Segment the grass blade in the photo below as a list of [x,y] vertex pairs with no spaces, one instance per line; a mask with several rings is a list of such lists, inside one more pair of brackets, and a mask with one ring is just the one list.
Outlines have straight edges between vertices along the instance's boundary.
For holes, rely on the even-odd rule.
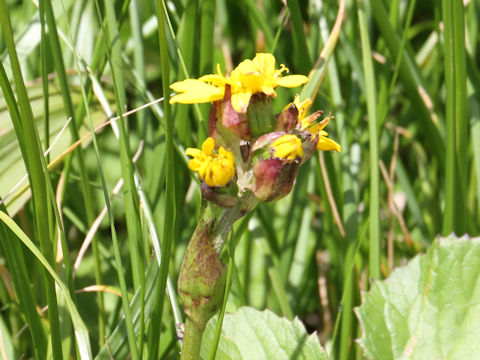
[[[48,220],[45,216],[48,212],[49,205],[47,195],[48,192],[45,181],[46,176],[43,171],[42,164],[44,161],[38,134],[34,123],[33,116],[18,59],[12,34],[11,27],[5,0],[0,0],[0,20],[3,34],[10,59],[15,86],[17,92],[18,106],[21,122],[22,132],[17,134],[18,138],[22,137],[30,140],[24,143],[24,151],[23,156],[28,172],[34,201],[36,234],[40,242],[43,253],[50,263],[54,263],[53,245],[50,239],[50,233]],[[53,358],[60,359],[62,355],[61,339],[57,300],[54,284],[51,278],[45,274],[41,277],[45,280],[47,288],[47,301],[49,308],[48,313],[50,324]],[[5,78],[2,80],[2,88],[10,87]],[[2,73],[6,74],[2,63]]]
[[[50,43],[50,48],[59,82],[67,116],[73,120],[69,122],[73,141],[77,141],[80,137],[78,129],[78,125],[79,121],[75,118],[75,112],[65,69],[59,37],[57,31],[57,26],[53,11],[52,5],[50,1],[40,0],[40,7],[44,8],[49,31],[48,36]],[[80,181],[84,203],[87,225],[90,226],[93,222],[95,217],[91,189],[87,172],[83,147],[78,147],[73,154],[77,157],[80,173]],[[101,263],[96,236],[93,238],[92,245],[95,261],[95,278],[97,284],[102,284]],[[97,292],[97,301],[99,305],[99,340],[103,342],[105,327],[103,316],[104,311],[103,298],[103,292]],[[69,175],[71,168],[70,163],[72,159],[70,155],[65,166],[65,177],[68,181]],[[66,276],[71,284],[71,275],[70,266],[65,266],[67,272]],[[68,256],[64,256],[64,261],[68,261]],[[61,194],[64,195],[66,187]],[[42,60],[46,63],[46,57]]]
[[[0,225],[0,245],[5,256],[12,275],[14,286],[19,300],[20,306],[26,317],[35,351],[35,358],[39,359],[45,356],[47,347],[46,336],[37,313],[34,295],[32,289],[30,280],[28,277],[27,267],[24,255],[20,245],[8,227],[2,222]],[[6,209],[2,203],[0,210],[6,214]]]
[[380,279],[380,257],[381,253],[380,222],[379,176],[379,164],[377,124],[377,120],[375,75],[372,60],[372,55],[366,19],[367,2],[362,0],[357,0],[358,8],[358,17],[362,48],[363,69],[365,78],[367,103],[369,133],[370,171],[369,228],[370,226],[369,237],[370,241],[369,246],[369,275],[370,279]]
[[[444,145],[438,129],[432,120],[431,113],[421,95],[420,91],[425,91],[425,87],[414,61],[412,58],[405,53],[401,62],[400,60],[399,75],[403,85],[413,105],[418,111],[419,119],[422,123],[424,131],[425,138],[434,152],[436,156],[442,164],[445,162]],[[389,17],[381,0],[371,0],[371,6],[372,14],[378,26],[388,48],[394,58],[397,59],[399,56],[401,45],[401,41],[393,29],[389,21]]]
[[170,97],[169,88],[170,83],[169,76],[169,71],[168,48],[165,27],[166,8],[163,0],[157,0],[158,33],[159,37],[162,75],[162,87],[164,99],[163,105],[164,109],[165,130],[166,142],[165,160],[166,166],[166,179],[164,219],[164,228],[162,246],[162,258],[160,268],[160,274],[158,278],[156,302],[152,317],[151,327],[149,337],[149,355],[153,358],[158,357],[158,347],[165,295],[167,278],[171,255],[175,220],[176,216],[175,183],[174,153],[173,142],[173,123],[171,115],[171,109],[169,101]]
[[446,96],[446,149],[445,186],[445,209],[442,233],[445,237],[453,231],[460,235],[465,234],[467,227],[466,204],[467,166],[466,157],[468,146],[468,125],[466,115],[468,107],[466,92],[466,69],[464,23],[463,3],[455,0],[442,0],[442,7],[443,19],[445,27],[444,33],[445,37],[444,53]]
[[297,56],[293,57],[296,61],[296,70],[302,73],[307,73],[311,68],[312,62],[309,51],[308,47],[305,33],[303,25],[303,21],[298,1],[292,0],[288,0],[287,3],[291,16],[294,48],[294,51]]
[[92,359],[89,339],[88,335],[88,331],[70,295],[69,289],[62,281],[46,258],[39,249],[13,220],[7,214],[0,210],[0,219],[22,242],[40,262],[59,288],[62,295],[65,299],[75,330],[75,334],[81,359]]

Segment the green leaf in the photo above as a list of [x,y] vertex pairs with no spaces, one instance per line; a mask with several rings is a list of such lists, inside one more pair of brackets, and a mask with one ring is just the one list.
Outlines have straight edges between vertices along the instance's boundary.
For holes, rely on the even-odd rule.
[[[301,321],[297,317],[293,321],[279,317],[270,310],[259,311],[250,307],[244,307],[234,314],[226,314],[223,323],[222,333],[218,347],[216,359],[277,359],[328,359],[327,354],[322,348],[316,334],[309,335]],[[206,358],[213,338],[216,324],[218,318],[216,315],[207,325],[203,338],[201,350],[201,358]]]
[[364,294],[362,304],[356,311],[362,325],[363,333],[360,342],[364,348],[367,358],[380,359],[480,359],[478,348],[478,339],[480,335],[480,307],[478,306],[480,297],[480,269],[478,265],[480,261],[480,238],[456,237],[452,235],[446,238],[437,238],[425,255],[419,255],[409,262],[407,266],[395,270],[387,280],[375,283],[369,292]]

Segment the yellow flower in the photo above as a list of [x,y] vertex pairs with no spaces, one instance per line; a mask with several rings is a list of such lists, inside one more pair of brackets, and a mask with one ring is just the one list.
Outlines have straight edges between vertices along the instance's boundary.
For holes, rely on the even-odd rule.
[[336,150],[337,152],[341,152],[341,147],[338,143],[333,140],[328,138],[328,133],[323,130],[327,125],[332,116],[327,116],[325,119],[318,123],[314,123],[315,119],[311,120],[311,116],[301,120],[301,129],[306,130],[312,134],[318,136],[317,150],[323,151]]
[[328,116],[323,120],[318,123],[314,122],[321,116],[321,112],[317,112],[307,117],[306,116],[312,104],[312,102],[310,98],[305,99],[304,101],[300,102],[298,94],[294,100],[293,104],[297,107],[299,113],[298,116],[298,121],[300,122],[302,130],[306,130],[313,135],[318,135],[317,150],[323,151],[336,150],[337,152],[341,152],[341,147],[338,143],[331,139],[327,138],[328,134],[327,132],[323,130],[327,125],[332,116]]
[[280,158],[292,161],[303,156],[303,149],[301,140],[295,135],[288,134],[282,136],[278,138],[272,143],[271,147],[274,151],[274,157]]
[[190,148],[186,149],[185,154],[193,158],[189,161],[189,168],[193,171],[197,172],[200,178],[210,187],[227,185],[231,179],[235,176],[235,170],[233,153],[221,147],[219,148],[218,153],[214,153],[214,147],[215,145],[213,137],[209,137],[202,143],[202,149]]
[[172,84],[171,87],[174,91],[182,93],[171,98],[170,103],[178,102],[187,104],[194,103],[212,102],[222,99],[224,95],[226,85],[230,85],[232,97],[231,98],[232,105],[237,113],[246,113],[250,100],[251,96],[258,93],[263,93],[268,96],[275,97],[276,93],[274,89],[279,86],[284,87],[295,87],[300,86],[308,82],[308,77],[301,75],[296,75],[282,76],[282,72],[288,72],[288,69],[282,64],[279,70],[275,68],[276,61],[274,55],[267,53],[258,53],[253,60],[248,59],[243,61],[231,72],[230,76],[224,77],[221,73],[219,65],[217,65],[217,74],[212,74],[203,76],[197,80],[190,79]]

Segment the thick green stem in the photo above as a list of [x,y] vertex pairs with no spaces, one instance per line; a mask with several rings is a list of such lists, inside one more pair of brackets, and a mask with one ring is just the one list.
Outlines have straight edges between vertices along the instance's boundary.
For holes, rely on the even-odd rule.
[[215,250],[220,253],[229,235],[234,223],[254,208],[258,204],[258,200],[251,191],[246,191],[240,198],[237,205],[233,208],[229,209],[224,209],[220,215],[219,215],[212,233],[212,239]]
[[202,335],[208,321],[221,308],[226,282],[226,268],[220,256],[220,252],[230,232],[235,221],[247,213],[259,202],[252,193],[248,191],[241,195],[237,204],[234,208],[218,210],[218,207],[210,203],[206,203],[197,227],[187,247],[178,278],[178,289],[180,298],[183,304],[186,317],[185,332],[181,359],[198,359]]
[[196,360],[200,358],[200,351],[202,335],[204,330],[200,329],[188,316],[185,323],[185,329],[183,341],[183,345],[181,355],[181,360]]

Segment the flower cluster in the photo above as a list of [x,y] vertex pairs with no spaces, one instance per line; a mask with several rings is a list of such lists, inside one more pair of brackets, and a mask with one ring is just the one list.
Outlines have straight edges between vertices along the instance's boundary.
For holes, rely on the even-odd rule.
[[[277,70],[275,58],[272,54],[259,53],[251,60],[244,60],[228,75],[223,76],[218,65],[216,74],[204,75],[198,79],[189,79],[172,84],[170,88],[179,93],[171,98],[170,103],[197,103],[212,102],[209,123],[209,136],[200,149],[187,148],[186,154],[192,157],[189,163],[190,170],[196,171],[208,188],[204,190],[204,197],[215,203],[215,192],[224,194],[223,188],[235,187],[238,198],[250,190],[259,201],[273,201],[283,197],[289,193],[293,185],[299,166],[307,160],[316,150],[326,151],[333,150],[341,152],[340,145],[327,137],[328,133],[324,130],[332,116],[321,119],[323,112],[319,111],[307,116],[312,104],[310,98],[300,102],[299,95],[276,116],[273,111],[272,98],[276,97],[275,87],[297,87],[305,84],[309,79],[302,75],[282,75],[289,71],[283,64]],[[225,206],[225,200],[216,205]],[[208,189],[208,197],[205,193]]]
[[209,137],[203,142],[201,149],[187,148],[185,154],[191,157],[188,168],[197,173],[202,182],[202,207],[197,227],[187,247],[178,278],[178,289],[187,319],[185,326],[184,354],[190,354],[189,349],[194,347],[193,339],[203,332],[208,321],[220,307],[226,285],[227,271],[221,257],[221,251],[235,222],[254,208],[260,201],[267,202],[282,198],[291,191],[300,166],[317,150],[325,151],[332,150],[341,151],[340,145],[328,138],[325,129],[331,116],[321,119],[322,112],[318,111],[308,116],[312,102],[309,98],[301,102],[298,96],[278,114],[274,114],[272,101],[276,96],[276,87],[297,87],[305,84],[309,79],[302,75],[283,75],[289,71],[283,64],[277,69],[275,59],[272,54],[258,54],[252,59],[241,62],[230,74],[223,75],[217,65],[217,73],[173,83],[170,87],[178,93],[170,99],[170,103],[212,103],[209,119]]

